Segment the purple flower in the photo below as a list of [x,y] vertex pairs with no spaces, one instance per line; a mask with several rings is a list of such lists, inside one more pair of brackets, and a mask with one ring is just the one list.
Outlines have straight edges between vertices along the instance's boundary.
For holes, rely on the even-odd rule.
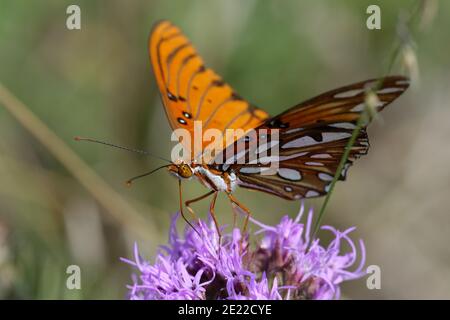
[[[338,299],[340,295],[340,284],[345,281],[364,277],[365,247],[360,239],[361,257],[358,265],[353,271],[349,270],[357,263],[357,247],[348,235],[356,228],[350,228],[343,232],[329,226],[324,226],[320,229],[332,232],[333,240],[326,246],[320,244],[320,239],[311,239],[312,210],[310,210],[305,224],[299,223],[304,209],[303,203],[299,214],[294,220],[285,215],[277,226],[267,226],[253,219],[251,221],[260,228],[252,235],[242,235],[239,229],[235,229],[230,233],[225,233],[220,244],[218,235],[213,223],[200,222],[195,226],[199,234],[187,225],[183,238],[178,233],[176,228],[177,214],[171,224],[168,246],[161,247],[154,264],[141,259],[136,245],[134,261],[122,259],[138,269],[138,275],[134,277],[134,284],[128,287],[130,299],[248,299],[254,300],[265,299],[273,300],[292,299]],[[347,243],[350,252],[343,252],[341,247]],[[254,245],[250,246],[250,237],[254,237]]]

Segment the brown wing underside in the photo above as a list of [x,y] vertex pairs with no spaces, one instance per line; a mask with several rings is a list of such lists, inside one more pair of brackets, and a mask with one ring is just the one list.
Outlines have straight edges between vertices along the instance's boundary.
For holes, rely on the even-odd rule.
[[[380,111],[398,97],[408,88],[409,82],[407,78],[398,76],[394,76],[381,79],[374,79],[347,86],[328,92],[302,103],[267,121],[256,129],[279,130],[279,140],[278,171],[268,175],[261,163],[249,164],[238,164],[238,158],[233,164],[227,165],[226,169],[235,171],[242,187],[253,189],[273,194],[280,197],[293,200],[308,197],[316,197],[326,194],[348,142],[359,118],[365,107],[365,100],[367,88],[377,84],[376,91],[379,101],[376,107],[376,111]],[[350,151],[350,155],[341,173],[340,180],[345,179],[348,169],[354,160],[367,153],[369,146],[368,137],[364,126],[360,131],[355,143]],[[252,141],[246,142],[248,152],[255,149],[250,148]],[[240,140],[228,148],[238,148]]]

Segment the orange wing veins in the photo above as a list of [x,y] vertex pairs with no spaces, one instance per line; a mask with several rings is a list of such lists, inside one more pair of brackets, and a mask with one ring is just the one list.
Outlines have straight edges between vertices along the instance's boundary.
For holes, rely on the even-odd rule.
[[[204,62],[190,42],[182,33],[180,29],[169,22],[165,20],[156,24],[151,33],[149,41],[149,52],[153,69],[168,119],[172,129],[185,128],[193,135],[194,131],[194,121],[201,121],[203,131],[210,128],[219,129],[222,133],[222,144],[223,148],[238,139],[239,135],[235,136],[233,141],[225,140],[225,129],[241,129],[245,131],[255,128],[264,122],[269,117],[266,112],[252,105],[241,97],[211,69],[205,67]],[[206,141],[202,145],[203,149],[210,142]],[[197,155],[191,154],[192,159]]]

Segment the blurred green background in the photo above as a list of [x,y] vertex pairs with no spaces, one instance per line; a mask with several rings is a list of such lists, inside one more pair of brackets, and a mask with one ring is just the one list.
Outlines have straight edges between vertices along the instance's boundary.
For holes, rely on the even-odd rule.
[[[123,299],[132,271],[118,257],[132,257],[132,246],[136,240],[146,258],[152,259],[159,245],[166,243],[170,216],[178,210],[177,181],[162,171],[126,189],[123,182],[160,164],[157,160],[97,145],[73,142],[75,135],[88,136],[146,150],[168,158],[171,148],[170,131],[159,97],[147,54],[147,38],[153,23],[162,18],[173,20],[188,35],[208,64],[248,100],[274,114],[324,91],[354,82],[384,75],[395,45],[399,43],[398,22],[416,7],[417,1],[333,0],[322,1],[152,0],[114,1],[0,0],[0,83],[10,90],[63,141],[62,155],[70,154],[71,169],[61,162],[0,104],[0,298],[41,299]],[[323,222],[343,229],[357,225],[353,238],[363,238],[367,247],[367,264],[380,265],[382,274],[382,290],[367,290],[364,279],[343,285],[343,297],[368,299],[415,298],[450,298],[450,211],[450,111],[449,107],[450,1],[422,1],[417,21],[412,25],[409,56],[400,55],[392,73],[405,73],[402,63],[414,69],[415,57],[421,74],[411,89],[386,110],[370,128],[371,151],[353,166],[346,182],[338,184]],[[300,205],[260,193],[239,190],[236,197],[250,207],[255,217],[266,223],[276,223],[283,214],[296,215]],[[366,7],[377,3],[382,9],[382,30],[366,29]],[[68,290],[65,285],[67,265],[81,266],[82,290]],[[72,3],[81,7],[81,30],[67,30],[66,9]],[[232,216],[229,203],[219,196],[217,211],[221,223],[229,223]],[[195,181],[185,183],[185,198],[192,198],[205,192]],[[203,218],[207,215],[208,200],[194,206]],[[318,211],[323,199],[306,202]],[[87,169],[73,158],[80,157],[89,165]],[[54,140],[43,137],[47,144],[54,145]]]

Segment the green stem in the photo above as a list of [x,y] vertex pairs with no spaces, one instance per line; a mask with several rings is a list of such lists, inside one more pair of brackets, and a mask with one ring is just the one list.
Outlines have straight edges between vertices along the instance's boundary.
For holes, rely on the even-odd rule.
[[336,183],[340,176],[345,164],[347,161],[351,150],[356,140],[363,125],[366,113],[367,113],[366,108],[358,119],[356,127],[353,131],[351,136],[345,148],[343,156],[342,156],[336,172],[330,185],[330,189],[326,196],[322,206],[319,212],[319,214],[315,224],[312,239],[313,239],[318,231],[325,212],[325,210],[330,199]]
[[[336,172],[330,185],[330,188],[320,209],[318,217],[314,226],[314,231],[312,237],[313,240],[319,229],[325,213],[328,204],[334,189],[335,185],[339,178],[346,162],[347,162],[351,150],[358,136],[360,131],[364,124],[366,117],[370,120],[370,113],[369,115],[367,104],[364,111],[363,111],[358,119],[356,127],[353,131],[352,135],[347,144],[343,155],[341,159]],[[401,51],[405,39],[400,39],[400,43],[396,44],[391,56],[388,62],[387,70],[386,74],[390,74]],[[412,10],[405,24],[409,31],[412,27],[412,25],[415,20],[420,12],[421,6],[420,0],[416,2],[417,6]],[[377,90],[377,88],[382,84],[381,78],[373,90]]]

